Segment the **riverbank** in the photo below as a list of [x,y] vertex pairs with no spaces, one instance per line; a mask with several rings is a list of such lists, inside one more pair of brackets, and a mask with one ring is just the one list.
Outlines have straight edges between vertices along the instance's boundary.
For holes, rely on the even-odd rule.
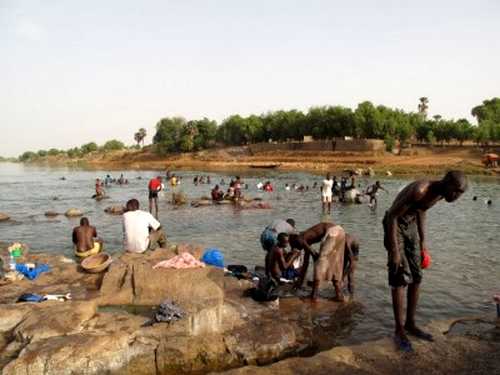
[[308,171],[322,173],[326,171],[339,172],[346,170],[366,169],[370,168],[377,174],[386,174],[388,170],[394,175],[427,175],[440,174],[449,169],[459,169],[471,175],[500,175],[500,169],[485,169],[481,162],[482,153],[479,149],[470,147],[449,147],[419,148],[405,149],[401,156],[383,152],[323,152],[301,151],[287,151],[252,153],[247,146],[215,149],[191,153],[160,156],[148,149],[120,151],[92,154],[80,159],[69,159],[65,157],[45,157],[34,163],[54,165],[65,165],[95,169],[120,170],[175,170],[181,169],[204,170],[249,170],[259,166],[276,166],[279,170],[294,171]]
[[[151,269],[159,261],[171,258],[186,250],[198,259],[203,249],[197,246],[184,244],[146,254],[125,254],[116,257],[108,270],[101,274],[86,274],[72,259],[62,256],[24,253],[23,261],[49,263],[50,270],[32,281],[22,280],[0,285],[0,371],[4,374],[29,374],[36,375],[84,373],[89,374],[109,373],[124,374],[186,374],[230,370],[229,374],[327,374],[331,373],[394,374],[417,374],[421,373],[444,374],[494,373],[500,364],[499,324],[492,319],[480,320],[474,335],[455,328],[454,321],[434,322],[427,327],[436,337],[434,344],[414,340],[416,352],[406,356],[396,350],[390,338],[353,346],[338,346],[337,336],[352,324],[352,316],[361,306],[353,301],[341,304],[324,299],[317,306],[297,297],[283,298],[277,303],[257,303],[244,295],[252,283],[223,275],[223,270],[211,267],[195,269]],[[185,311],[186,317],[172,324],[160,323],[149,326],[144,325],[154,313],[152,309],[166,298],[170,298]],[[72,300],[35,303],[14,303],[20,295],[27,292],[41,294],[72,294]],[[1,249],[0,255],[5,256],[5,248]]]

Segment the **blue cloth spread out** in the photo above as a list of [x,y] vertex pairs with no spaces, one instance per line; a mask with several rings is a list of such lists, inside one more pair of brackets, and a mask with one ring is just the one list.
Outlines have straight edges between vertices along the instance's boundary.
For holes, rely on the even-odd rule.
[[46,264],[41,264],[37,265],[34,269],[30,269],[24,264],[16,264],[16,271],[17,271],[23,274],[24,276],[30,280],[33,280],[37,278],[42,272],[46,272],[50,270],[49,266]]
[[30,293],[26,293],[26,294],[21,295],[16,302],[40,302],[44,300],[44,297],[39,295]]

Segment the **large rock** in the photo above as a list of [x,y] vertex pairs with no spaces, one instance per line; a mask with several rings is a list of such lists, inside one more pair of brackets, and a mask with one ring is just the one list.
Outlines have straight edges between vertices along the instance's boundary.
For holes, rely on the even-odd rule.
[[10,216],[9,216],[6,214],[0,212],[0,222],[6,221],[10,220]]
[[125,208],[122,206],[110,206],[106,208],[105,207],[104,212],[105,212],[112,215],[121,215],[125,212]]
[[74,208],[70,208],[72,209],[68,209],[65,213],[65,216],[70,217],[78,217],[83,216],[83,212],[81,210]]

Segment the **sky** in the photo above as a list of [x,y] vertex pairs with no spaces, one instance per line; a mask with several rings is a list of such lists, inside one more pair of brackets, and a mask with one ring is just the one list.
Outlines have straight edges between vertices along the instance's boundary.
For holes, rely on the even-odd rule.
[[416,111],[419,96],[427,96],[430,102],[429,115],[439,114],[446,118],[467,118],[472,121],[470,110],[485,99],[500,95],[500,2],[496,0],[413,1],[259,0],[246,1],[230,0],[128,1],[0,0],[0,156],[17,156],[25,151],[54,148],[65,149],[93,141],[100,144],[114,138],[133,145],[133,134],[142,126],[149,132],[146,142],[150,142],[157,122],[163,117],[180,116],[190,119],[206,117],[220,121],[232,114],[247,115],[282,109],[306,109],[320,105],[341,105],[354,108],[363,100],[409,111]]

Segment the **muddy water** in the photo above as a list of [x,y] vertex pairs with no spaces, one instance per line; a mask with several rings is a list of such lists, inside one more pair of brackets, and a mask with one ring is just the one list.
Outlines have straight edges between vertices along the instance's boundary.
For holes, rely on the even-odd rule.
[[[433,255],[433,265],[424,275],[419,315],[421,321],[486,313],[494,314],[494,306],[490,301],[493,293],[500,290],[500,189],[499,180],[473,180],[469,190],[460,200],[452,204],[440,203],[428,213],[428,245]],[[42,214],[49,210],[63,212],[72,207],[83,209],[112,253],[121,252],[122,231],[121,217],[105,215],[102,210],[109,205],[122,204],[130,198],[137,197],[143,207],[147,207],[147,182],[156,172],[123,172],[130,183],[126,186],[111,186],[107,190],[111,198],[100,202],[92,201],[94,178],[105,176],[107,172],[24,167],[20,165],[0,164],[0,211],[11,215],[13,222],[0,224],[0,241],[24,241],[35,250],[71,254],[71,230],[79,221],[61,216],[49,220]],[[318,190],[312,190],[313,183],[322,181],[320,177],[305,173],[283,173],[263,170],[244,177],[250,188],[244,193],[271,201],[273,210],[236,210],[229,206],[196,208],[186,207],[174,209],[166,203],[167,197],[160,197],[160,219],[171,241],[197,242],[209,247],[218,247],[224,252],[227,263],[237,263],[251,266],[263,263],[264,254],[257,240],[263,227],[275,218],[295,217],[298,228],[302,230],[322,220]],[[378,209],[355,205],[336,206],[331,217],[361,240],[360,260],[357,275],[357,300],[361,306],[348,327],[338,338],[343,343],[353,343],[386,335],[392,328],[392,316],[386,270],[386,253],[383,248],[381,221],[384,213],[396,195],[409,181],[394,178],[381,180],[388,193],[380,192]],[[191,198],[209,195],[210,187],[206,185],[193,186],[192,179],[196,172],[180,172],[183,180],[180,188]],[[269,178],[277,189],[271,194],[259,192],[254,185]],[[307,193],[285,192],[286,184],[301,183],[311,187]],[[227,184],[231,176],[211,172],[212,184],[224,179]],[[319,322],[328,320],[328,311],[318,314]],[[370,180],[360,178],[359,183],[364,187]],[[484,203],[487,197],[494,201],[490,207]],[[119,177],[120,172],[112,172],[113,177]],[[475,201],[471,200],[474,195],[480,197]],[[327,289],[325,298],[331,294]]]

